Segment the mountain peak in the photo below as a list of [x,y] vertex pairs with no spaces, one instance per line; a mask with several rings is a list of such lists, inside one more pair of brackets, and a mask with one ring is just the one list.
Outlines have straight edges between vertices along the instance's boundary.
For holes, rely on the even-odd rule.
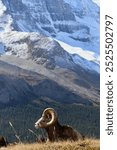
[[[99,6],[95,4],[92,0],[75,0],[72,2],[69,0],[55,0],[54,2],[51,0],[39,0],[41,1],[35,0],[32,4],[32,1],[30,0],[27,1],[25,0],[15,2],[15,0],[9,1],[11,0],[1,0],[0,3],[0,21],[2,22],[0,25],[0,31],[1,37],[3,37],[2,32],[4,33],[4,36],[7,35],[6,39],[0,41],[7,44],[5,46],[8,54],[12,54],[18,57],[24,58],[28,59],[32,57],[29,51],[31,45],[35,50],[33,42],[34,44],[37,38],[39,42],[39,37],[45,40],[43,46],[36,45],[39,49],[43,49],[43,55],[44,53],[44,49],[46,49],[46,56],[48,55],[49,60],[54,61],[52,57],[53,57],[53,53],[57,53],[61,48],[61,52],[67,53],[74,63],[79,64],[86,69],[86,64],[91,66],[95,66],[96,62],[96,68],[99,67],[99,52]],[[33,59],[39,62],[46,62],[45,57],[40,59],[39,53],[35,52],[32,53],[36,55]],[[59,47],[56,52],[52,51],[54,44]],[[56,62],[60,63],[61,59],[56,57]],[[60,44],[65,42],[64,46]],[[42,34],[45,36],[37,35],[38,34]],[[51,38],[43,38],[47,36]],[[94,70],[93,67],[87,67],[90,68]],[[19,38],[20,43],[17,42]],[[71,54],[69,49],[73,52]],[[57,42],[53,41],[54,38]],[[34,31],[36,33],[30,33]],[[75,57],[72,55],[74,53]],[[57,44],[58,42],[59,40],[59,44]],[[65,44],[67,45],[65,48]],[[11,49],[11,45],[13,46]],[[90,23],[93,22],[93,24]],[[41,41],[43,44],[42,40]]]

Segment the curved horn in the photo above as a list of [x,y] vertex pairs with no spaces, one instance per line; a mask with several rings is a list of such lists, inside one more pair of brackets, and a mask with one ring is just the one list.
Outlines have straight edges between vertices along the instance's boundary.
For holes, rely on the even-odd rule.
[[57,120],[58,119],[56,111],[52,108],[48,108],[44,110],[43,114],[44,116],[50,114],[51,116],[51,120],[45,124],[48,126],[49,126],[55,123]]

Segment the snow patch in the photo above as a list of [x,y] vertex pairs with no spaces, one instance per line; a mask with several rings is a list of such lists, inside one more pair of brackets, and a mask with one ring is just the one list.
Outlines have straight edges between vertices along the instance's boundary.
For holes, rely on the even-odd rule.
[[78,47],[74,47],[67,44],[58,40],[57,41],[65,51],[66,50],[70,55],[71,53],[72,58],[74,62],[82,67],[84,67],[84,68],[89,70],[93,70],[99,73],[100,72],[99,59],[99,55],[96,55],[96,53],[89,51],[81,49],[83,48]]
[[0,1],[0,17],[3,16],[3,15],[6,10],[6,8],[3,4],[1,0]]
[[91,61],[96,61],[97,57],[99,60],[99,56],[95,54],[95,53],[91,51],[83,50],[82,48],[78,47],[74,47],[67,44],[61,41],[57,40],[61,46],[62,47],[69,53],[72,54],[76,54],[85,59]]
[[8,14],[6,14],[6,12],[7,8],[3,5],[2,1],[0,0],[0,32],[7,32],[12,31],[13,28],[12,27],[13,20],[11,16]]

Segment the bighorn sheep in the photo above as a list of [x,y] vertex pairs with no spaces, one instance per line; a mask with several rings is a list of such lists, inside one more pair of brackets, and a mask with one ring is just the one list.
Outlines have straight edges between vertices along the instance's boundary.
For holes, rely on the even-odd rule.
[[0,136],[0,147],[4,147],[2,146],[6,147],[7,145],[6,139],[2,136]]
[[71,127],[67,125],[61,125],[58,121],[58,117],[56,111],[52,108],[48,108],[44,110],[41,118],[35,123],[35,127],[38,129],[39,128],[45,128],[46,131],[48,135],[48,140],[51,141],[66,140],[71,140],[75,141],[80,139],[84,139],[83,138],[80,133],[75,130]]

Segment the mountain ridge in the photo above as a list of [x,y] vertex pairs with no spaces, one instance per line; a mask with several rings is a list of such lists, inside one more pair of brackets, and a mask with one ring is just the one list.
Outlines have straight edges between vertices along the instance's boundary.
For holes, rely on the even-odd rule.
[[[41,90],[38,85],[38,79],[35,83],[35,88],[33,88],[38,94],[38,89],[42,93],[47,95],[48,96],[56,101],[57,99],[57,94],[53,95],[52,91],[56,89],[60,90],[60,95],[63,95],[59,101],[65,101],[64,98],[69,94],[69,101],[74,102],[90,103],[91,104],[99,102],[99,50],[98,52],[99,44],[99,7],[94,3],[90,0],[74,1],[76,7],[79,3],[78,11],[68,0],[55,0],[53,4],[51,0],[38,1],[36,0],[32,4],[31,1],[18,0],[16,4],[16,0],[0,0],[0,8],[2,8],[0,12],[0,54],[1,52],[0,60],[5,63],[7,63],[11,66],[5,68],[1,68],[0,74],[2,75],[2,71],[6,72],[6,77],[11,83],[10,71],[10,67],[14,74],[16,73],[16,77],[14,78],[14,82],[16,82],[16,78],[22,82],[22,90],[24,85],[28,91],[22,91],[30,94],[30,89],[32,85],[28,80],[28,75],[30,80],[34,81],[33,74],[37,74],[42,77],[40,82],[42,82],[41,87],[45,86],[50,87],[50,85],[55,88],[47,90],[43,88]],[[19,69],[21,71],[26,70],[27,74],[25,78],[25,74],[19,77],[17,74]],[[90,21],[94,21],[94,23],[90,25]],[[40,97],[37,93],[36,99]],[[98,31],[94,34],[93,33],[94,31]],[[30,76],[30,71],[33,72]],[[43,90],[47,91],[43,93]],[[1,76],[2,80],[4,78]],[[87,2],[85,5],[85,1]],[[64,94],[62,92],[63,89]],[[2,94],[2,88],[1,91]]]
[[[80,47],[84,53],[88,50],[89,51],[93,51],[92,57],[95,53],[95,59],[99,58],[99,6],[98,6],[90,0],[76,1],[75,0],[73,4],[68,0],[62,0],[60,1],[56,0],[54,3],[49,0],[49,1],[46,0],[38,2],[37,0],[33,3],[30,1],[21,0],[23,1],[17,1],[17,7],[15,4],[15,0],[11,1],[9,0],[3,0],[5,1],[1,1],[2,5],[4,4],[3,14],[1,15],[0,20],[2,20],[1,16],[2,17],[7,18],[5,22],[9,22],[5,25],[6,24],[1,24],[3,29],[2,33],[3,32],[5,27],[5,33],[6,32],[16,30],[16,31],[37,32],[58,40],[66,43],[70,46]],[[79,6],[77,10],[74,6],[73,8],[72,5]],[[74,53],[79,55],[76,57],[79,57],[80,52],[78,52]],[[98,71],[97,70],[95,71],[99,72],[99,63],[98,65]],[[9,21],[8,17],[12,19]],[[53,32],[49,31],[53,29]],[[93,58],[91,61],[94,62]],[[93,22],[93,24],[90,23]],[[27,27],[30,26],[29,28]],[[94,67],[95,69],[95,64]],[[5,16],[6,13],[6,17]]]
[[[35,85],[38,84],[38,80],[36,80],[36,78],[39,78],[38,75],[40,76],[40,75],[45,78],[44,79],[47,79],[48,80],[48,79],[58,84],[60,87],[64,87],[66,89],[69,90],[69,92],[71,91],[73,93],[77,95],[80,95],[83,98],[87,99],[87,100],[90,99],[91,101],[95,103],[95,102],[98,102],[98,92],[96,92],[96,88],[98,86],[98,82],[96,81],[96,83],[93,83],[93,80],[91,81],[90,77],[91,75],[89,74],[89,77],[87,76],[90,79],[90,82],[88,83],[89,82],[83,81],[83,78],[80,77],[80,74],[79,76],[81,79],[78,79],[78,74],[72,71],[70,71],[63,68],[63,71],[61,69],[56,69],[56,70],[49,70],[41,66],[42,65],[36,64],[35,63],[33,64],[33,62],[31,60],[29,64],[29,61],[27,60],[27,61],[25,61],[23,59],[21,59],[20,58],[19,59],[14,57],[14,58],[10,56],[7,56],[8,57],[4,56],[4,58],[3,57],[0,58],[0,60],[2,60],[2,61],[5,60],[5,62],[8,62],[9,63],[11,62],[11,65],[14,66],[13,69],[15,69],[16,68],[16,73],[10,69],[9,69],[10,71],[7,70],[8,71],[8,75],[11,70],[13,73],[11,74],[10,72],[10,75],[12,75],[12,74],[16,74],[16,78],[18,76],[19,77],[20,76],[21,79],[25,79],[25,78],[28,78],[28,76],[32,76],[30,78],[32,81],[34,80],[35,81],[36,80]],[[27,76],[27,75],[24,74],[24,73],[21,75],[20,70],[19,73],[17,73],[18,72],[17,69],[18,66],[20,67],[18,70],[20,69],[22,73],[22,69],[20,69],[20,68],[22,68],[29,72],[29,73],[28,73],[29,75]],[[32,72],[33,73],[32,75],[29,74],[31,70]],[[51,91],[54,91],[50,88],[50,92],[52,94]],[[63,96],[63,98],[60,99],[64,99],[65,96]],[[73,102],[71,97],[71,102]],[[43,81],[43,78],[39,80],[42,80]],[[96,80],[98,79],[98,75]],[[79,82],[77,86],[77,82]],[[28,66],[27,66],[27,63],[28,63]],[[33,77],[33,74],[34,74],[34,77]],[[79,86],[79,84],[82,84]],[[94,90],[93,87],[95,87]],[[3,72],[0,71],[1,73]],[[80,83],[81,80],[82,82]],[[17,64],[16,62],[18,62]],[[16,66],[14,66],[15,64]],[[93,74],[92,76],[94,76]],[[45,85],[45,87],[47,86]],[[89,90],[87,88],[89,88]],[[95,95],[97,93],[97,95]],[[76,98],[77,100],[78,98]],[[2,67],[1,67],[2,70]],[[97,85],[96,85],[97,82]],[[45,93],[46,94],[46,92]]]

